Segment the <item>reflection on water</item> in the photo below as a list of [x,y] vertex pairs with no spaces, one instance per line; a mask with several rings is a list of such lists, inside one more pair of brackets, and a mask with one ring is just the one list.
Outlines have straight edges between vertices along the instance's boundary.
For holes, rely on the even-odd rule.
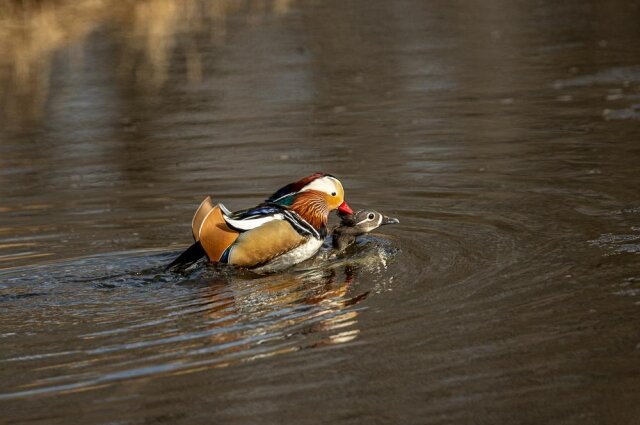
[[[374,239],[362,246],[352,256],[314,261],[286,273],[265,277],[242,273],[229,268],[200,265],[184,276],[167,274],[162,271],[171,255],[140,251],[94,257],[42,267],[26,268],[2,273],[2,302],[14,327],[0,336],[19,346],[33,338],[28,330],[47,324],[70,329],[63,341],[50,341],[28,354],[13,351],[11,344],[4,353],[3,363],[13,370],[32,370],[33,374],[14,374],[7,378],[0,400],[31,396],[73,392],[106,387],[117,381],[151,376],[182,375],[303,350],[351,342],[358,336],[357,319],[362,307],[358,304],[366,298],[372,288],[362,293],[361,278],[379,282],[374,285],[389,285],[387,279],[375,277],[372,273],[382,274],[395,251],[385,243]],[[78,318],[84,318],[82,329],[73,330]],[[132,267],[144,267],[143,271],[132,271]]]
[[[61,48],[68,48],[67,60],[71,69],[81,69],[87,66],[87,62],[109,60],[119,78],[126,80],[132,79],[140,89],[158,91],[167,81],[169,68],[174,65],[186,68],[186,83],[196,84],[202,81],[202,57],[200,36],[206,36],[206,42],[218,45],[225,41],[228,23],[242,11],[241,19],[252,25],[266,15],[284,14],[288,11],[290,0],[278,0],[259,2],[242,2],[226,0],[209,2],[197,0],[176,1],[172,0],[119,1],[109,0],[104,1],[82,0],[75,2],[46,2],[32,1],[4,3],[0,8],[0,65],[4,78],[0,80],[1,104],[4,110],[5,125],[40,118],[49,93],[50,78]],[[117,54],[110,56],[115,52],[105,52],[109,57],[99,58],[85,52],[85,46],[96,33],[102,34],[111,27],[117,27],[119,48]],[[180,58],[172,64],[171,58]]]
[[[0,422],[53,424],[84,423],[296,423],[418,423],[635,423],[640,416],[638,366],[640,196],[638,107],[640,100],[639,4],[616,0],[594,1],[351,1],[60,0],[4,2],[0,6],[0,382]],[[376,209],[400,219],[402,224],[362,238],[354,250],[339,258],[327,254],[283,274],[259,277],[202,264],[183,275],[162,272],[163,266],[190,243],[190,215],[206,194],[236,210],[255,204],[279,186],[315,171],[331,172],[342,180],[351,206]]]

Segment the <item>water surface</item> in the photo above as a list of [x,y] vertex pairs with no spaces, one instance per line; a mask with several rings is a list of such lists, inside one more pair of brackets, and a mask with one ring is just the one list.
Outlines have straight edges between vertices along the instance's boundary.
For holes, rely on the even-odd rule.
[[[0,422],[46,424],[266,423],[423,424],[497,423],[630,424],[640,419],[640,256],[640,5],[623,1],[493,1],[469,4],[446,1],[357,1],[353,2],[152,0],[137,2],[80,2],[7,10],[0,17],[0,404]],[[347,256],[314,261],[275,276],[258,276],[202,264],[183,274],[165,273],[162,268],[189,244],[192,212],[208,193],[234,210],[254,205],[283,184],[319,170],[333,173],[344,183],[349,204],[356,208],[372,207],[402,221],[363,238]]]

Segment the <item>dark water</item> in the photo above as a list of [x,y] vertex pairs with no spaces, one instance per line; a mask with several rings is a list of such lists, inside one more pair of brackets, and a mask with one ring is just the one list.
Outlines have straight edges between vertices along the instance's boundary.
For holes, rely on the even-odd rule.
[[[157,424],[161,423],[304,424],[637,424],[640,420],[640,3],[632,1],[502,1],[212,2],[157,0],[142,2],[95,2],[5,13],[0,28],[0,256],[0,423]],[[161,268],[189,243],[191,214],[207,193],[234,209],[252,206],[279,186],[320,169],[341,178],[351,206],[376,208],[402,221],[367,237],[345,258],[320,260],[278,275],[259,277],[203,265],[182,276],[164,273]]]

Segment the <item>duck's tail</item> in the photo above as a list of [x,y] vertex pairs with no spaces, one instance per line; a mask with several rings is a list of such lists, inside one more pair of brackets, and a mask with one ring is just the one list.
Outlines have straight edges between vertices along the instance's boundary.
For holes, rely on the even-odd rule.
[[165,271],[172,270],[176,271],[180,271],[184,270],[200,259],[206,255],[204,250],[201,245],[199,241],[197,241],[182,253],[172,262],[165,268]]

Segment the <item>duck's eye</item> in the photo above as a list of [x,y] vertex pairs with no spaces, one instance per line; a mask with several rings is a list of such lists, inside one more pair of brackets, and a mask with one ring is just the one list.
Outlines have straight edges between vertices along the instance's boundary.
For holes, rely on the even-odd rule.
[[332,192],[331,195],[331,196],[335,196],[338,194],[336,192]]
[[375,216],[373,215],[375,214],[371,213],[368,215],[368,219],[371,220],[373,220]]

